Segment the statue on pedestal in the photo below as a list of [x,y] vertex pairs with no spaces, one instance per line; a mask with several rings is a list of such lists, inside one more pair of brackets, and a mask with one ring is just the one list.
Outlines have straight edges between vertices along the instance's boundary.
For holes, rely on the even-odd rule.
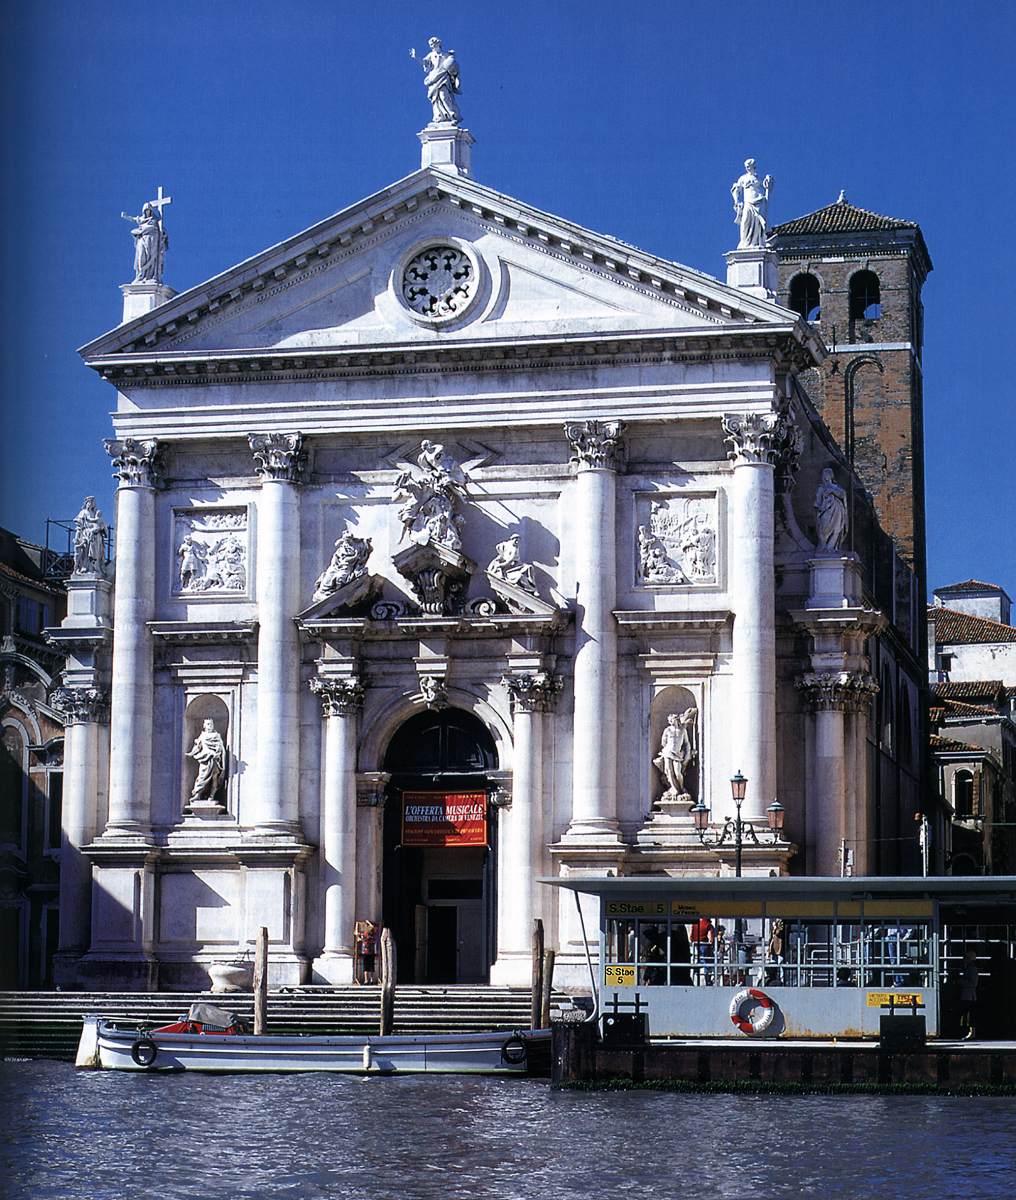
[[752,157],[744,162],[745,171],[730,188],[734,204],[735,222],[740,227],[739,249],[765,246],[768,232],[768,203],[773,183],[772,177],[768,175],[760,182],[756,172],[756,162]]
[[104,571],[106,541],[108,534],[108,528],[96,503],[94,496],[87,496],[80,511],[75,518],[73,575],[102,575]]
[[172,198],[164,196],[161,184],[156,199],[144,203],[141,214],[137,217],[121,211],[121,218],[136,223],[131,235],[135,238],[134,283],[162,283],[165,254],[169,245],[169,240],[164,228],[162,213],[163,206],[172,202]]
[[[430,52],[420,60],[425,73],[424,81],[433,112],[432,124],[447,124],[458,125],[462,120],[455,96],[460,90],[460,78],[459,69],[453,51],[443,49],[439,38],[431,37],[428,42]],[[417,56],[415,49],[411,49],[410,56],[415,60]]]
[[202,802],[212,804],[221,783],[225,770],[226,751],[224,743],[211,718],[203,720],[203,727],[187,756],[198,762],[198,771],[188,803]]
[[659,754],[653,759],[653,763],[666,780],[667,787],[662,798],[666,800],[691,800],[685,785],[685,772],[696,756],[694,740],[697,710],[693,705],[681,713],[671,713],[667,718],[667,724],[663,732]]
[[464,492],[464,475],[458,464],[444,452],[443,445],[424,439],[421,443],[421,452],[416,461],[424,477],[415,479],[409,470],[398,475],[393,499],[403,501],[398,515],[404,530],[400,542],[406,539],[418,545],[438,544],[454,551],[460,550],[462,544],[460,532],[464,519],[459,510]]
[[821,473],[821,482],[816,491],[814,506],[816,513],[816,527],[818,538],[818,550],[823,551],[835,551],[840,549],[846,537],[848,526],[847,496],[845,490],[835,482],[832,468],[827,467]]

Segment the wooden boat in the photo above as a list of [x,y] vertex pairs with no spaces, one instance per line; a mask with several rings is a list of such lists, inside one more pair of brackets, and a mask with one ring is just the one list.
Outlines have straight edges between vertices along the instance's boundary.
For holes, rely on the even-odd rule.
[[367,1075],[419,1072],[524,1075],[543,1068],[548,1060],[550,1029],[455,1034],[363,1036],[289,1036],[248,1034],[236,1015],[206,1003],[196,1003],[177,1023],[149,1030],[95,1016],[86,1015],[75,1065],[102,1069],[144,1071],[267,1072],[324,1071]]

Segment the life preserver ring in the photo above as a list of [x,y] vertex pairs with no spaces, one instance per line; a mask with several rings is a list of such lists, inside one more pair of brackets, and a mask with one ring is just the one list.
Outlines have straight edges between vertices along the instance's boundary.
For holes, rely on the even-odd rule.
[[149,1037],[141,1037],[133,1042],[131,1049],[131,1056],[136,1065],[147,1068],[154,1064],[158,1051],[156,1044]]
[[775,1019],[776,1011],[773,1000],[758,988],[744,988],[735,993],[730,1003],[729,1012],[733,1024],[742,1032],[748,1035],[757,1035],[765,1032]]
[[524,1039],[519,1034],[515,1034],[502,1043],[501,1052],[502,1062],[509,1065],[520,1065],[525,1063],[527,1058],[527,1047]]

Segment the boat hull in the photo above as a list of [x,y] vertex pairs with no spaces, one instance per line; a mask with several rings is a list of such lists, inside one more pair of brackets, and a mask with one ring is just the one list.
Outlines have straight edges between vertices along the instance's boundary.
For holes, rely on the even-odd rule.
[[525,1075],[529,1071],[533,1048],[549,1044],[550,1030],[447,1035],[377,1036],[256,1036],[149,1032],[120,1028],[98,1018],[95,1022],[96,1053],[91,1061],[103,1069],[141,1071],[193,1071],[237,1073],[321,1071],[356,1074],[432,1073]]

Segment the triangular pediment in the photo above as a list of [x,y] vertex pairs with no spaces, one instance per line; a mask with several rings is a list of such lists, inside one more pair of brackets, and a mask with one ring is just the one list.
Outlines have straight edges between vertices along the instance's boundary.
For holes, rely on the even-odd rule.
[[[83,347],[81,353],[92,366],[115,360],[221,356],[276,352],[289,355],[339,349],[422,346],[458,342],[674,331],[722,333],[747,327],[794,326],[795,316],[774,303],[751,296],[692,269],[654,257],[627,244],[533,209],[470,179],[432,168],[423,170],[125,324]],[[448,247],[460,257],[445,257],[431,276],[454,290],[454,279],[465,277],[460,296],[451,296],[451,312],[435,320],[406,281],[419,278],[421,252]]]

